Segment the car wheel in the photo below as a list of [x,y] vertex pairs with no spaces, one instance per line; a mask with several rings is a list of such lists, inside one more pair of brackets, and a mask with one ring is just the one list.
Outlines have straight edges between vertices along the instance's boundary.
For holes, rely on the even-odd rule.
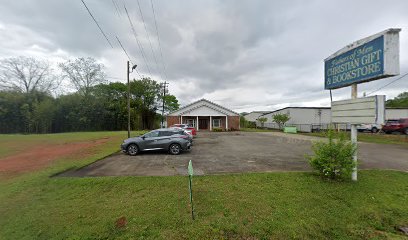
[[386,134],[391,134],[391,132],[389,131],[385,131]]
[[407,136],[408,134],[408,128],[405,128],[404,132]]
[[181,150],[181,146],[178,144],[172,144],[169,146],[169,150],[170,154],[175,155],[176,155],[180,154]]
[[127,148],[127,153],[132,156],[134,156],[138,154],[139,150],[137,145],[135,144],[130,144]]
[[374,126],[371,130],[372,133],[377,133],[378,131],[379,130],[375,127]]

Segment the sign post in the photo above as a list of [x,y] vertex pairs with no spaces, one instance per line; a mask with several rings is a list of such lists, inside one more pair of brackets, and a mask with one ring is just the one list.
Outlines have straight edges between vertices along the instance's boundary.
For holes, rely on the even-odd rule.
[[365,38],[348,45],[325,59],[324,63],[325,73],[325,89],[330,90],[345,87],[351,85],[351,100],[344,100],[335,102],[331,101],[332,119],[333,123],[351,123],[351,142],[356,147],[356,151],[352,158],[356,165],[353,170],[352,175],[352,180],[357,182],[357,124],[383,124],[385,120],[385,96],[379,96],[363,98],[357,98],[357,84],[393,76],[399,75],[399,33],[402,29],[388,29],[384,31]]
[[192,183],[193,169],[192,162],[190,159],[188,166],[189,182],[189,189],[190,197],[191,211],[193,221],[195,219],[194,212],[193,200],[192,189]]
[[[351,124],[351,143],[355,146],[356,150],[354,153],[353,158],[355,165],[353,169],[352,175],[352,179],[353,181],[357,181],[357,124]],[[357,99],[357,85],[356,83],[351,86],[351,98],[353,99]]]

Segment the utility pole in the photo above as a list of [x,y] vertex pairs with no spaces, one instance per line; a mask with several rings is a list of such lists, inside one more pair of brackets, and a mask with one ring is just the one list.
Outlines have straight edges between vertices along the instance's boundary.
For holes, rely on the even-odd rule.
[[130,73],[133,72],[134,69],[136,69],[137,65],[133,65],[131,71],[130,70],[130,63],[131,62],[127,61],[127,88],[128,86],[127,93],[127,102],[128,120],[128,138],[130,138],[130,119],[130,82],[129,77],[130,79]]
[[162,116],[161,125],[163,129],[164,126],[164,116],[165,100],[166,93],[168,90],[168,86],[166,86],[170,83],[167,83],[166,81],[160,85],[162,85],[163,96],[162,111]]

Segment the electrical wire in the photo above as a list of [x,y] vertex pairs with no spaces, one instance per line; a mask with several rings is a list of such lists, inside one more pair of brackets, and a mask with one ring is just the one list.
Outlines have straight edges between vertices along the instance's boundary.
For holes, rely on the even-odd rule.
[[367,94],[367,96],[372,94],[373,93],[374,93],[386,87],[399,80],[403,78],[408,75],[408,73],[405,73],[405,74],[396,79],[395,79],[389,83],[379,88],[378,89],[371,92]]
[[118,17],[121,17],[121,15],[119,11],[119,8],[115,0],[112,0],[112,2],[114,6]]
[[[116,38],[119,44],[124,52],[128,58],[129,62],[133,62],[132,61],[129,55],[122,44],[118,37],[116,35]],[[143,78],[139,72],[138,71],[137,69],[136,71],[141,79]]]
[[138,38],[132,21],[131,20],[126,7],[124,4],[124,8],[130,24],[133,34],[134,38],[135,38],[139,49],[141,53],[143,59],[150,75],[152,75],[151,72],[151,71],[146,58],[143,47],[140,42]]
[[146,25],[141,8],[139,0],[137,0],[138,5],[140,14],[141,16],[141,18],[143,22],[146,33],[150,46],[150,47],[154,60],[155,61],[158,72],[161,78],[163,79],[161,72],[158,66],[159,66],[157,62],[157,59],[155,55],[151,41],[149,35]]
[[164,61],[162,50],[161,43],[159,35],[158,27],[156,19],[156,16],[153,3],[153,0],[150,0],[153,14],[155,26],[156,31],[157,35],[159,49],[161,57],[163,69],[164,70],[164,74],[166,78],[167,80],[168,78],[167,73]]
[[131,61],[131,59],[127,52],[123,46],[121,42],[117,36],[116,37],[116,38],[119,44],[124,52],[128,58],[129,61]]
[[83,4],[94,21],[105,38],[111,47],[112,49],[113,47],[113,46],[104,32],[98,23],[95,18],[90,11],[88,7],[84,1],[85,0],[81,0]]

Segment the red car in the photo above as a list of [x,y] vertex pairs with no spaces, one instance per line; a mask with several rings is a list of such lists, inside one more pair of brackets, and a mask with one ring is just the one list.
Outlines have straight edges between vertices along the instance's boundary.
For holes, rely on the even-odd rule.
[[384,125],[382,129],[385,133],[389,134],[393,132],[399,132],[404,133],[408,135],[408,118],[402,118],[398,120],[387,120],[386,124]]
[[192,135],[195,136],[196,136],[196,129],[193,127],[192,127],[187,124],[175,124],[170,127],[176,127],[183,128],[183,129],[191,131]]

